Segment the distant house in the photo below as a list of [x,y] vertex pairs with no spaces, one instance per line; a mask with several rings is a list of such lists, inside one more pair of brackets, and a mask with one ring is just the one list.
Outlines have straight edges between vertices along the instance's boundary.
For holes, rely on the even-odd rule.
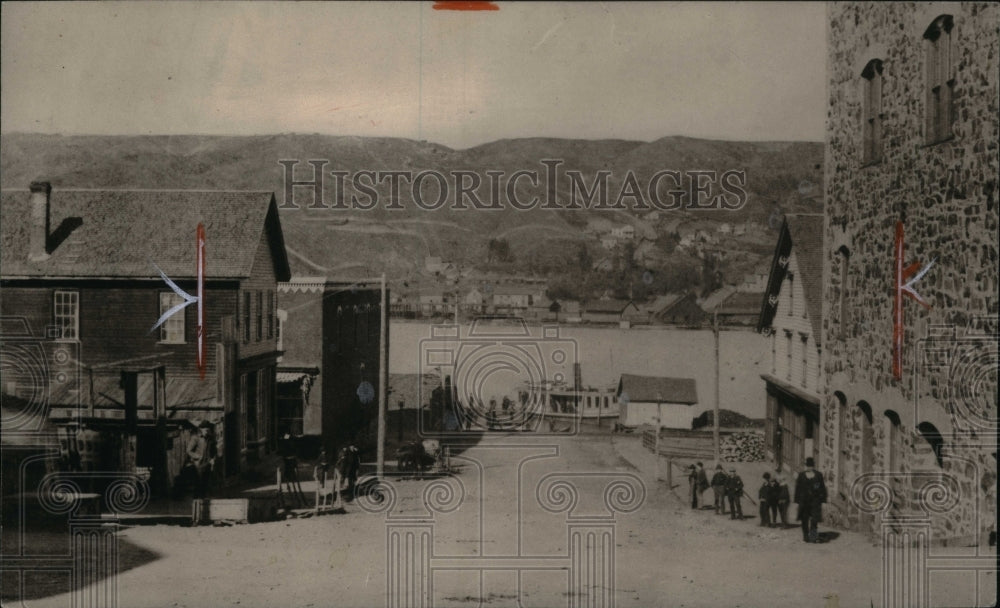
[[766,291],[758,304],[760,312],[758,330],[768,335],[770,344],[769,371],[762,376],[766,384],[767,413],[766,444],[776,464],[787,464],[794,470],[802,465],[806,457],[818,457],[819,446],[816,440],[819,431],[822,378],[820,358],[822,306],[822,281],[824,216],[820,214],[787,214],[780,230]]
[[[1,195],[0,252],[1,265],[0,335],[5,351],[20,340],[25,353],[48,357],[48,376],[20,375],[18,367],[3,367],[3,400],[44,396],[49,420],[67,439],[62,448],[80,439],[88,448],[81,466],[90,470],[134,471],[145,468],[155,492],[167,492],[184,464],[184,446],[196,421],[208,424],[219,451],[216,474],[236,475],[275,448],[274,392],[277,358],[276,282],[288,280],[290,273],[277,206],[272,192],[153,190],[53,190],[48,182],[36,182],[27,190],[4,190]],[[184,301],[161,277],[161,271],[188,294],[197,294],[196,229],[202,224],[206,236],[203,301],[179,310],[152,332],[157,319]],[[198,366],[200,336],[204,341],[203,367]],[[32,371],[39,369],[29,358],[25,368]],[[199,334],[199,308],[203,314],[203,331]]]
[[535,305],[536,300],[544,296],[544,287],[532,285],[518,284],[506,285],[502,284],[494,287],[492,297],[492,309],[496,314],[519,315],[524,315],[530,307]]
[[613,250],[618,244],[618,239],[608,236],[606,236],[601,238],[600,242],[602,247],[607,250]]
[[465,312],[476,314],[484,313],[486,308],[486,299],[481,291],[476,288],[472,288],[465,296],[462,301],[462,307]]
[[[293,277],[289,282],[278,284],[278,302],[284,318],[279,329],[284,350],[279,369],[277,420],[284,433],[319,436],[328,454],[345,441],[357,441],[363,430],[362,408],[378,401],[378,381],[381,289],[377,281],[365,283],[329,280],[324,277]],[[359,395],[359,387],[366,383],[373,389],[369,397]]]
[[693,327],[700,326],[705,316],[704,310],[698,304],[693,293],[672,293],[659,296],[646,306],[651,321],[671,325],[678,325],[686,327]]
[[698,303],[706,314],[711,315],[716,308],[726,299],[736,292],[735,286],[728,285],[722,287],[704,298]]
[[684,429],[691,429],[694,415],[692,406],[698,403],[696,381],[691,378],[679,378],[622,374],[616,394],[619,404],[619,423],[627,427],[635,427],[643,424],[658,425],[665,428]]
[[578,300],[566,300],[561,300],[558,302],[560,306],[559,316],[559,320],[569,323],[582,323],[581,304]]
[[756,326],[758,322],[760,313],[760,303],[763,296],[763,292],[735,292],[725,299],[713,311],[705,311],[710,314],[715,313],[718,317],[719,325]]
[[649,318],[635,303],[629,300],[615,299],[602,299],[587,302],[583,309],[583,321],[590,323],[610,323],[619,324],[623,322],[632,323],[646,322]]
[[738,292],[746,292],[761,293],[767,288],[769,273],[767,269],[759,269],[745,275],[742,283],[736,287]]
[[733,226],[727,222],[724,222],[717,227],[717,233],[728,235],[733,233]]
[[435,275],[450,274],[454,272],[455,268],[453,264],[448,262],[443,261],[441,257],[437,256],[427,256],[425,259],[425,269],[427,272]]
[[620,239],[632,239],[635,235],[635,227],[629,223],[624,225],[614,227],[611,232],[611,236]]
[[432,316],[447,312],[447,307],[449,299],[447,294],[441,290],[436,288],[426,288],[419,291],[418,297],[420,312],[423,316]]

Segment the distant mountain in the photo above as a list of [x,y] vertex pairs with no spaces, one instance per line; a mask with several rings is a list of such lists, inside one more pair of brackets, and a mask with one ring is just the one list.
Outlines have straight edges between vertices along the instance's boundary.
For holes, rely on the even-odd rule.
[[[629,171],[635,173],[644,197],[649,178],[658,171],[745,170],[747,202],[740,211],[664,211],[659,215],[695,219],[702,225],[751,220],[766,226],[777,211],[821,211],[823,148],[817,142],[731,142],[668,136],[651,142],[538,138],[500,140],[464,150],[408,139],[289,134],[254,136],[78,136],[11,134],[0,137],[0,184],[5,188],[24,188],[35,179],[49,180],[55,188],[159,188],[262,189],[275,191],[281,204],[284,194],[282,159],[298,159],[296,179],[311,177],[310,159],[328,159],[326,170],[350,171],[469,171],[481,176],[476,194],[488,204],[492,193],[487,171],[504,171],[500,189],[503,209],[487,211],[453,209],[455,190],[451,183],[447,203],[433,212],[415,207],[409,185],[404,183],[398,198],[403,210],[388,210],[388,182],[379,187],[381,202],[372,210],[340,209],[310,210],[311,189],[297,187],[294,200],[301,208],[281,211],[293,269],[296,273],[358,276],[386,272],[392,276],[418,279],[426,256],[439,256],[464,268],[486,266],[490,239],[505,239],[513,256],[497,271],[518,274],[550,274],[576,259],[581,245],[600,252],[599,243],[584,230],[591,218],[604,217],[615,223],[641,225],[651,209],[636,209],[635,199],[625,199],[626,210],[600,209],[518,211],[506,203],[506,177],[522,169],[539,174],[537,187],[527,177],[517,181],[516,196],[520,201],[546,200],[550,189],[562,206],[569,203],[570,181],[564,171],[579,170],[588,188],[598,171],[611,171],[608,183],[610,202],[614,202]],[[546,190],[544,159],[561,159],[559,184]],[[335,202],[336,182],[327,174],[323,197],[329,206]],[[430,178],[424,182],[423,199],[432,202],[437,196],[437,183]],[[347,200],[357,193],[348,180],[343,191]],[[654,236],[662,222],[644,234]],[[667,179],[660,187],[674,187]]]

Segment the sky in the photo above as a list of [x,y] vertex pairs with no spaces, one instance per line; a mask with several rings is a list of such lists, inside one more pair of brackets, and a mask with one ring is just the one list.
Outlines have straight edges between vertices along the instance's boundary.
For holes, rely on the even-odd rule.
[[59,3],[4,2],[0,43],[0,123],[2,131],[74,134],[203,134],[242,135],[296,132],[418,139],[462,149],[498,139],[524,137],[613,138],[648,141],[671,135],[737,140],[822,140],[825,115],[826,56],[825,3],[497,3],[498,11],[470,12],[435,10],[432,3],[107,2]]

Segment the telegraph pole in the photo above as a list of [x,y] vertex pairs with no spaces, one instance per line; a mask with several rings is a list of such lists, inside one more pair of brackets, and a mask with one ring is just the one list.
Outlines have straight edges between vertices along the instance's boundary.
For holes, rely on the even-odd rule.
[[381,480],[384,474],[385,458],[386,424],[387,394],[388,390],[387,371],[388,326],[386,276],[384,272],[381,277],[380,310],[379,372],[379,391],[377,445],[377,477]]
[[720,407],[720,358],[719,335],[719,329],[716,309],[713,313],[713,326],[715,361],[715,398],[714,403],[713,426],[714,459],[717,465],[720,461],[719,417]]

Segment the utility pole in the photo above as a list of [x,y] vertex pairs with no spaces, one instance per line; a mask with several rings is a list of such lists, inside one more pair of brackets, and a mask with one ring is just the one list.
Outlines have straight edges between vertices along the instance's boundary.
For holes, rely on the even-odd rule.
[[379,372],[379,391],[377,445],[377,478],[382,479],[384,474],[385,462],[386,418],[388,384],[387,377],[387,364],[388,332],[386,276],[384,272],[381,277],[380,310]]
[[719,329],[716,309],[713,313],[713,326],[715,361],[715,398],[714,403],[713,426],[714,459],[717,465],[720,461],[719,417],[720,407],[720,360]]

